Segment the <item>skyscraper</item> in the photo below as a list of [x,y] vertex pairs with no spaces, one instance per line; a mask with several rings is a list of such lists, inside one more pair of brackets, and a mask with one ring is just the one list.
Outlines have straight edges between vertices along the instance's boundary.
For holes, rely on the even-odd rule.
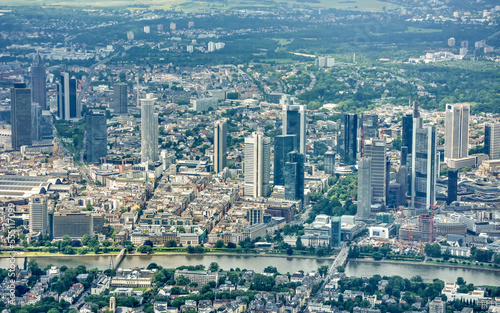
[[114,100],[113,105],[114,113],[119,114],[126,114],[128,111],[127,104],[128,106],[127,97],[127,84],[121,83],[117,83],[115,84],[114,85]]
[[255,132],[249,137],[245,138],[244,155],[244,174],[245,178],[244,191],[245,196],[258,197],[265,197],[269,196],[271,190],[269,185],[270,175],[270,150],[271,140],[259,132]]
[[101,111],[94,110],[86,114],[86,161],[89,163],[95,163],[99,162],[101,158],[107,156],[107,131],[106,116],[105,112]]
[[12,150],[19,150],[22,145],[32,145],[32,130],[31,126],[32,122],[31,117],[31,89],[27,88],[25,83],[15,83],[11,90],[11,128]]
[[413,118],[411,114],[406,114],[406,115],[402,117],[402,146],[406,146],[408,150],[408,154],[412,152],[412,132],[413,128],[412,126],[413,122]]
[[285,166],[287,154],[297,149],[295,145],[296,143],[296,135],[281,135],[274,138],[274,185],[284,186],[285,182],[284,173]]
[[458,170],[456,169],[449,169],[448,174],[448,194],[447,203],[448,205],[457,200],[458,179]]
[[377,138],[378,136],[378,126],[379,122],[378,115],[374,114],[363,114],[362,117],[362,125],[364,133],[364,139]]
[[341,119],[340,134],[337,140],[338,150],[340,157],[341,162],[347,165],[356,165],[357,150],[357,146],[358,116],[354,114],[343,113]]
[[286,159],[284,176],[285,180],[285,200],[304,200],[304,155],[295,151],[288,153]]
[[438,171],[437,138],[436,129],[435,125],[423,127],[421,126],[416,128],[414,133],[412,161],[412,177],[411,198],[413,207],[417,209],[422,208],[430,209],[431,205],[434,205],[436,200],[436,192],[435,188]]
[[57,100],[58,106],[58,117],[61,119],[67,120],[75,118],[79,118],[81,115],[81,109],[77,97],[77,82],[75,78],[69,78],[69,73],[61,73],[60,81],[57,85],[57,92],[58,96]]
[[335,174],[335,153],[332,151],[327,151],[324,155],[324,166],[325,174],[327,174],[331,175]]
[[470,105],[469,103],[457,103],[455,104],[447,104],[445,116],[445,160],[459,158],[463,158],[468,156],[468,145],[469,127]]
[[484,152],[488,155],[490,159],[500,159],[500,123],[486,123],[485,127],[484,138]]
[[158,152],[158,114],[154,113],[154,105],[155,101],[152,94],[148,94],[146,99],[141,99],[141,162],[148,162],[150,161],[155,162],[159,159]]
[[282,135],[295,135],[295,146],[299,153],[306,154],[306,114],[304,105],[293,105],[283,104],[282,123]]
[[46,73],[44,64],[41,57],[38,51],[35,57],[31,66],[31,73],[32,95],[32,101],[39,104],[42,110],[47,110],[46,95]]
[[359,160],[358,165],[358,179],[357,202],[357,217],[363,220],[369,218],[371,213],[372,196],[371,163],[371,157],[364,157]]
[[42,139],[41,136],[41,125],[42,113],[40,105],[37,103],[32,103],[31,109],[32,127],[32,141],[38,141]]
[[221,172],[226,166],[227,160],[227,122],[224,120],[215,122],[214,131],[214,171],[217,173]]
[[371,174],[372,198],[373,202],[385,203],[386,199],[388,185],[387,187],[386,157],[386,147],[385,140],[373,139],[366,142],[364,146],[364,150],[363,157],[371,157]]
[[39,232],[42,234],[49,234],[48,211],[47,197],[44,195],[35,195],[30,198],[29,207],[29,229],[31,233]]

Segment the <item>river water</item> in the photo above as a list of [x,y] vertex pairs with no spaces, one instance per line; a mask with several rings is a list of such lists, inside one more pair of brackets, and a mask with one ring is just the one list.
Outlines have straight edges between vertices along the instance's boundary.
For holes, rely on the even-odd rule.
[[[280,273],[293,273],[300,270],[307,271],[314,270],[323,265],[330,265],[333,260],[329,259],[299,258],[293,257],[250,256],[246,255],[215,255],[211,254],[199,255],[182,254],[176,255],[172,254],[164,255],[127,255],[119,266],[124,268],[145,267],[152,262],[167,268],[174,268],[186,265],[203,265],[207,267],[213,262],[217,262],[222,269],[227,270],[234,268],[253,270],[257,272],[262,272],[264,268],[270,265],[276,267]],[[389,276],[396,275],[408,278],[419,274],[427,282],[431,282],[435,277],[447,282],[455,282],[460,275],[468,282],[477,285],[487,285],[500,286],[500,271],[490,271],[478,269],[465,269],[402,263],[404,264],[374,263],[355,261],[349,261],[346,267],[347,276],[370,277],[376,274]],[[88,269],[95,268],[102,270],[109,268],[111,256],[58,256],[56,257],[37,257],[36,261],[42,269],[50,264],[58,266],[76,267],[84,264]],[[0,268],[7,268],[9,264],[9,258],[0,258]],[[19,266],[23,266],[24,258],[15,259]]]

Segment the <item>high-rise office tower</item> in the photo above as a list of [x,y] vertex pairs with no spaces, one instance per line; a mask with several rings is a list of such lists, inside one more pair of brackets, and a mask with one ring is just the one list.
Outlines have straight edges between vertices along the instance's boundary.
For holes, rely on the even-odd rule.
[[245,176],[244,192],[245,196],[258,197],[265,197],[269,196],[271,190],[269,185],[270,175],[270,150],[271,140],[259,132],[255,132],[249,137],[245,138],[244,153],[244,178]]
[[354,114],[343,113],[341,119],[340,134],[337,140],[338,150],[340,157],[341,162],[347,165],[355,165],[356,163],[357,151],[358,116]]
[[288,153],[286,159],[284,177],[285,175],[285,200],[304,200],[304,184],[305,180],[304,171],[304,160],[305,158],[303,154],[294,151]]
[[214,131],[214,171],[217,173],[221,172],[226,166],[227,162],[227,122],[224,120],[215,122]]
[[412,157],[411,195],[412,205],[414,209],[424,208],[429,209],[435,204],[436,198],[436,192],[435,188],[437,175],[439,171],[439,163],[437,151],[437,135],[435,126],[427,126],[423,127],[421,118],[417,117],[414,122],[413,150]]
[[29,207],[29,229],[31,233],[39,232],[43,235],[44,234],[49,234],[48,209],[47,197],[44,195],[35,195],[30,198]]
[[77,96],[77,81],[74,77],[70,79],[68,73],[61,73],[60,81],[57,85],[57,92],[58,96],[57,100],[58,106],[58,117],[61,119],[67,120],[81,117],[81,110]]
[[148,162],[150,161],[155,162],[159,160],[158,149],[158,114],[154,113],[154,106],[155,100],[152,94],[148,94],[146,99],[140,99],[141,105],[141,162]]
[[339,247],[341,244],[341,227],[342,225],[340,216],[335,216],[331,217],[331,231],[330,246],[333,247]]
[[402,117],[402,146],[406,146],[408,150],[408,154],[412,152],[412,142],[413,118],[411,114],[406,114],[406,115]]
[[373,192],[372,194],[372,198],[374,202],[385,203],[386,199],[388,185],[387,187],[386,154],[386,147],[385,140],[373,139],[366,142],[364,146],[364,150],[363,157],[371,157],[371,184]]
[[486,123],[485,127],[484,138],[484,152],[488,155],[490,159],[500,159],[500,123]]
[[362,124],[364,135],[364,139],[377,138],[378,136],[378,126],[379,122],[378,115],[374,114],[363,114],[362,117]]
[[407,146],[402,146],[401,149],[401,159],[400,161],[401,165],[407,165],[408,151],[409,150]]
[[38,51],[35,57],[31,66],[31,73],[32,95],[32,101],[39,104],[42,110],[47,110],[46,89],[46,72],[44,64],[41,57]]
[[283,186],[285,183],[284,172],[287,154],[292,151],[296,150],[296,135],[282,135],[274,137],[274,185]]
[[297,149],[299,153],[306,154],[306,114],[304,105],[293,105],[283,104],[282,123],[282,135],[296,135],[295,140]]
[[41,135],[41,125],[42,113],[40,105],[37,103],[32,103],[31,109],[32,125],[32,141],[37,141],[42,140]]
[[327,151],[324,155],[324,166],[325,174],[327,174],[331,175],[335,174],[335,153],[332,151]]
[[103,156],[104,158],[107,154],[107,131],[106,116],[105,112],[101,111],[94,110],[86,114],[86,161],[89,163],[96,163],[100,161]]
[[26,87],[26,83],[15,83],[11,90],[11,128],[12,150],[19,150],[22,145],[32,145],[32,131],[31,126],[32,122],[31,113],[32,108],[31,95],[31,89]]
[[455,201],[457,201],[458,179],[458,170],[456,169],[449,169],[448,174],[448,194],[447,203],[448,205]]
[[469,119],[470,113],[470,103],[458,103],[454,104],[446,104],[445,123],[445,160],[459,158],[463,158],[468,156]]
[[371,213],[372,195],[372,176],[371,172],[372,166],[370,157],[364,157],[359,160],[358,165],[358,179],[357,202],[357,212],[356,216],[360,219],[364,220],[369,218]]
[[127,96],[127,84],[121,83],[117,83],[113,85],[114,89],[114,94],[113,105],[114,113],[119,114],[127,114],[128,110],[127,105],[128,105]]

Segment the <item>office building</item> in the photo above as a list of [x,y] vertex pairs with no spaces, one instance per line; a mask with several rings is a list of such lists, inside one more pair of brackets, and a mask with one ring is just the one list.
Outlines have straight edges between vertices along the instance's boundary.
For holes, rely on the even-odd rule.
[[259,224],[265,223],[264,222],[264,217],[263,219],[264,209],[261,207],[252,207],[247,210],[247,219],[250,223],[250,225]]
[[227,165],[227,121],[224,120],[215,122],[214,131],[214,156],[213,160],[214,164],[214,171],[217,173],[221,172]]
[[401,185],[400,186],[400,191],[401,195],[400,196],[403,205],[405,204],[408,191],[408,185],[409,181],[408,172],[408,166],[406,165],[401,165],[399,168],[397,175],[396,182]]
[[455,201],[457,201],[458,179],[458,170],[456,169],[449,169],[448,174],[448,194],[447,203],[448,205]]
[[44,234],[49,234],[48,209],[47,197],[44,195],[35,195],[30,197],[29,208],[29,227],[30,233],[35,233],[39,232],[43,235]]
[[340,162],[346,165],[355,165],[356,163],[357,151],[358,116],[354,114],[343,113],[341,119],[340,134],[337,140],[338,148],[338,152],[340,156]]
[[97,163],[101,161],[101,158],[106,157],[107,153],[107,131],[106,116],[105,112],[101,111],[94,110],[87,113],[86,116],[86,161],[89,163]]
[[366,141],[364,147],[364,151],[363,156],[371,158],[371,175],[372,197],[372,201],[384,204],[386,200],[387,184],[386,157],[386,145],[385,140],[373,139]]
[[414,102],[413,134],[412,144],[413,144],[412,162],[411,166],[412,170],[411,181],[411,206],[410,215],[415,215],[417,209],[430,209],[431,205],[435,205],[436,193],[435,188],[437,176],[439,172],[439,163],[437,151],[437,135],[435,126],[423,126],[423,122],[418,111],[418,102]]
[[12,150],[19,150],[22,145],[32,145],[32,122],[31,113],[32,109],[31,94],[31,89],[26,87],[26,83],[15,83],[11,90],[11,130]]
[[486,123],[485,127],[484,136],[484,153],[488,155],[490,159],[495,160],[500,158],[500,123]]
[[463,158],[468,156],[468,145],[469,127],[470,107],[469,103],[458,103],[454,104],[446,104],[445,123],[445,161],[452,159]]
[[41,140],[52,140],[53,138],[53,126],[52,119],[53,119],[51,114],[50,111],[42,111],[41,115],[40,126],[40,132]]
[[296,145],[295,135],[282,135],[274,137],[274,185],[284,186],[285,182],[284,173],[287,154],[292,151],[296,150]]
[[357,215],[356,215],[358,219],[365,220],[369,218],[371,213],[372,196],[371,159],[370,157],[364,157],[359,160],[358,165],[358,179],[357,202]]
[[331,218],[331,246],[334,247],[339,247],[341,244],[341,227],[342,225],[340,216],[334,216],[332,217]]
[[41,135],[41,129],[42,111],[40,105],[37,103],[32,103],[31,108],[31,117],[32,121],[31,125],[32,133],[32,141],[38,141],[42,140]]
[[270,150],[271,140],[259,132],[255,132],[249,137],[245,138],[244,153],[244,195],[252,197],[268,197],[271,191],[269,182],[270,178]]
[[324,166],[325,174],[333,175],[335,172],[335,153],[332,151],[327,151],[324,155]]
[[304,155],[306,154],[306,114],[304,105],[293,105],[283,104],[282,121],[282,135],[295,135],[295,146],[298,152]]
[[31,69],[31,74],[32,96],[32,101],[39,104],[42,110],[47,110],[46,79],[46,73],[45,66],[41,57],[39,53],[37,52],[30,69]]
[[193,100],[193,110],[197,111],[198,112],[205,112],[209,110],[216,110],[218,107],[218,102],[216,98],[214,97],[208,97],[206,98],[201,98]]
[[80,239],[83,235],[88,234],[92,237],[93,235],[93,218],[90,212],[59,211],[60,212],[54,212],[52,219],[53,219],[53,238],[61,238],[65,235],[69,235],[72,239]]
[[379,121],[378,116],[375,114],[363,114],[362,117],[362,127],[363,129],[364,139],[377,138],[378,136],[378,132],[379,126],[378,128]]
[[81,110],[77,97],[77,81],[74,77],[70,79],[68,73],[61,73],[60,81],[57,85],[57,93],[58,115],[59,119],[67,120],[76,118],[80,118]]
[[304,183],[305,179],[304,172],[304,162],[305,158],[303,154],[294,151],[287,154],[285,166],[284,176],[285,180],[285,200],[304,200]]
[[411,114],[408,114],[402,117],[402,146],[406,146],[408,150],[408,154],[412,152],[412,142],[413,118]]
[[154,162],[158,161],[159,157],[158,152],[158,114],[154,112],[154,108],[155,100],[152,94],[148,94],[146,99],[140,99],[141,105],[141,162]]
[[119,114],[126,114],[128,113],[128,109],[127,107],[128,103],[127,98],[127,84],[121,83],[118,83],[114,84],[114,94],[113,105],[114,113]]

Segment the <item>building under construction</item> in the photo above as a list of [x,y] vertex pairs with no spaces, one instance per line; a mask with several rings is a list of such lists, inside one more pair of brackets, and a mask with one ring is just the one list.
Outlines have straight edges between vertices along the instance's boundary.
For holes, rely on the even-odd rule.
[[410,224],[402,225],[399,231],[399,240],[415,241],[428,242],[432,242],[434,230],[433,219],[432,215],[424,214],[418,216],[418,224]]

